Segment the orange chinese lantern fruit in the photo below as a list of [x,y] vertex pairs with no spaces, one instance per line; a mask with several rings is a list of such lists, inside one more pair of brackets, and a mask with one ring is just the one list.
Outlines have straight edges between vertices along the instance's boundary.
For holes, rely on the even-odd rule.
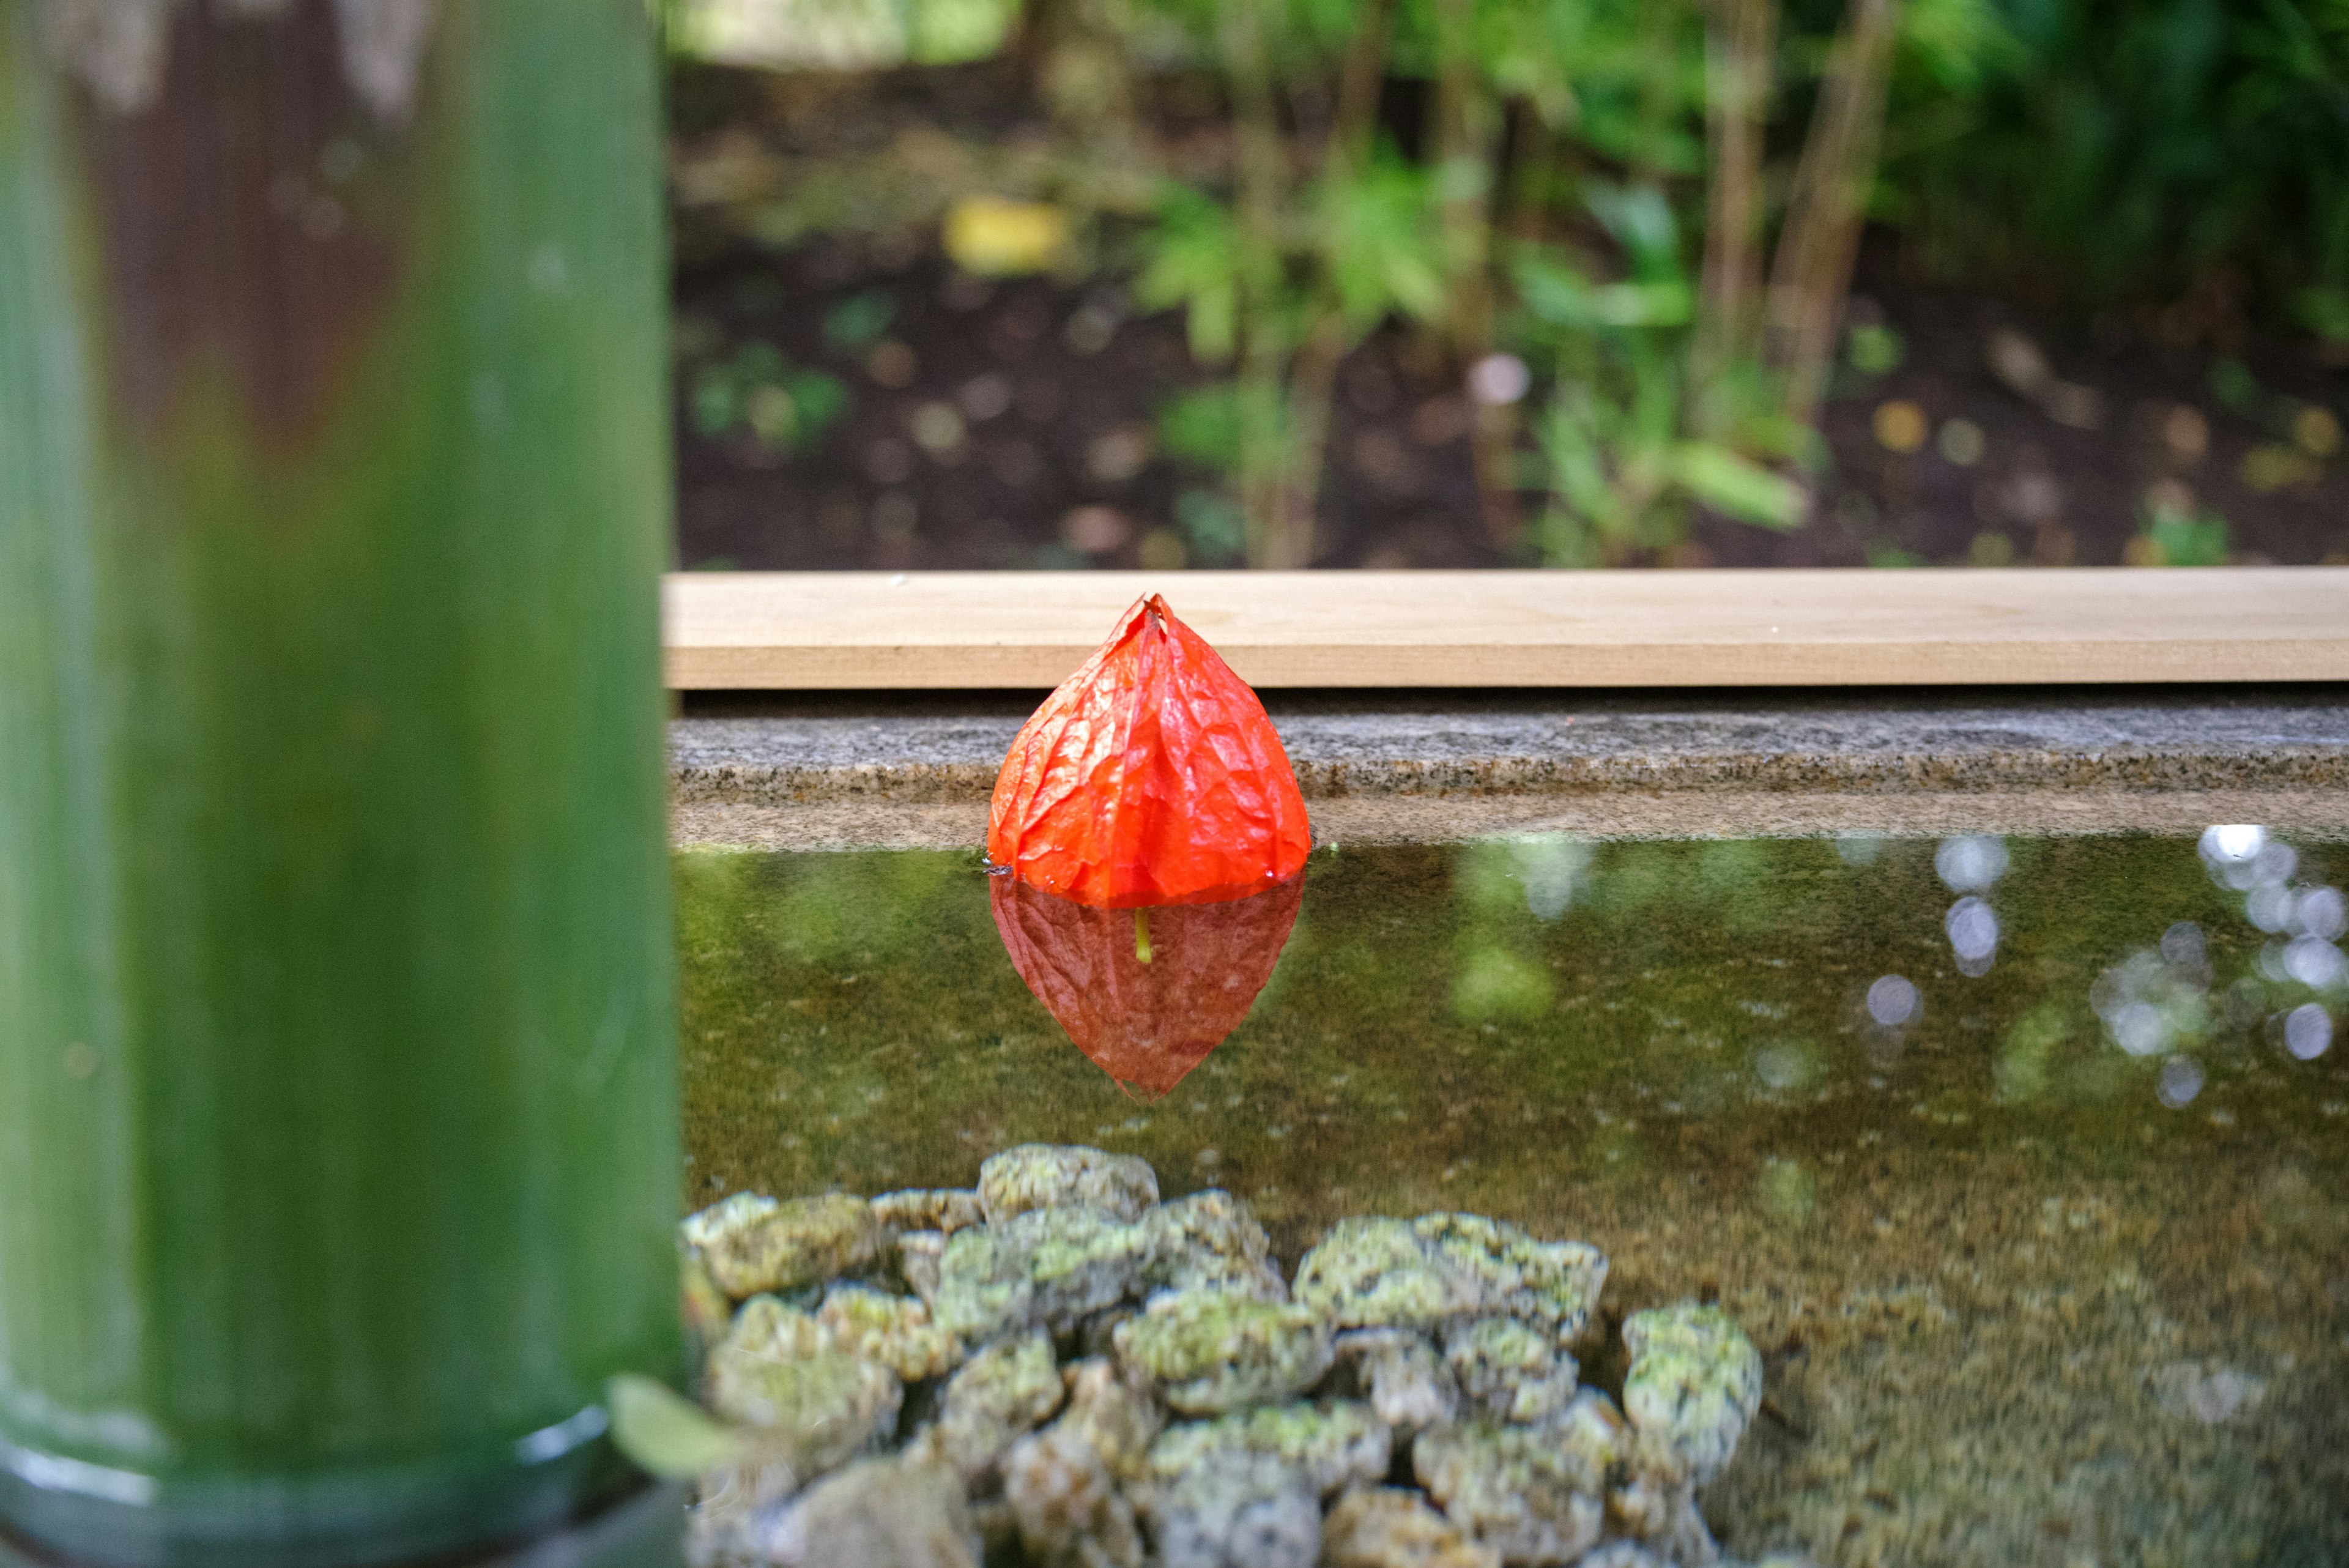
[[1131,607],[1107,641],[1037,710],[1014,741],[992,794],[988,858],[1030,885],[1085,905],[1114,909],[1215,901],[1258,893],[1299,873],[1310,848],[1309,819],[1286,753],[1258,699],[1206,643],[1153,595]]
[[1164,1095],[1237,1027],[1268,981],[1299,913],[1304,878],[1299,875],[1246,898],[1134,911],[1077,904],[1005,876],[991,879],[993,918],[1017,972],[1083,1053],[1136,1099],[1154,1100]]

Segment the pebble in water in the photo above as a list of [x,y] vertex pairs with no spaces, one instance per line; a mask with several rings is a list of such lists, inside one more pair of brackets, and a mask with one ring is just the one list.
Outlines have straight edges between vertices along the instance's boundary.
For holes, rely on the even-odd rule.
[[1684,1303],[1630,1314],[1621,1331],[1631,1359],[1624,1386],[1624,1407],[1635,1428],[1666,1444],[1701,1484],[1724,1467],[1761,1400],[1763,1368],[1759,1353],[1734,1320],[1718,1307]]
[[735,1194],[686,1220],[683,1230],[684,1241],[701,1258],[716,1283],[737,1301],[764,1292],[790,1291],[869,1271],[881,1257],[884,1237],[867,1200],[844,1195],[830,1195],[783,1201],[746,1192]]
[[[1683,1306],[1632,1314],[1624,1326],[1630,1421],[1601,1392],[1578,1387],[1571,1345],[1588,1325],[1608,1267],[1599,1251],[1469,1213],[1340,1221],[1301,1262],[1292,1301],[1262,1229],[1241,1199],[1215,1189],[1161,1205],[1146,1167],[1097,1151],[1031,1146],[988,1166],[978,1189],[908,1190],[874,1200],[732,1199],[687,1222],[713,1347],[705,1394],[751,1458],[706,1480],[688,1535],[695,1568],[975,1568],[984,1556],[1060,1568],[1470,1568],[1584,1563],[1590,1568],[1702,1568],[1720,1559],[1694,1501],[1695,1486],[1724,1465],[1758,1398],[1759,1360],[1742,1331],[1719,1309]],[[727,1314],[713,1257],[740,1265],[729,1278],[795,1280]],[[2175,1402],[2201,1420],[2236,1389],[2230,1377],[2205,1376]],[[866,1458],[895,1431],[902,1406],[916,1430],[895,1457]],[[1421,1485],[1391,1486],[1399,1458]],[[837,1272],[803,1278],[817,1257]]]
[[1320,1551],[1321,1517],[1319,1499],[1297,1469],[1268,1456],[1230,1450],[1214,1455],[1162,1494],[1155,1524],[1163,1568],[1313,1568]]
[[1105,1210],[1124,1222],[1137,1220],[1159,1197],[1156,1177],[1148,1163],[1135,1157],[1112,1155],[1082,1147],[1032,1144],[1017,1147],[990,1158],[982,1164],[978,1190],[988,1222],[998,1224],[1030,1210],[1049,1208],[1086,1208]]

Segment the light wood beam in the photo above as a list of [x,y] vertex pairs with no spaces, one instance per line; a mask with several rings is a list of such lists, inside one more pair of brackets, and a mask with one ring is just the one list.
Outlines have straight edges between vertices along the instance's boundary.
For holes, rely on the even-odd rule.
[[1257,687],[1684,687],[2349,680],[2349,567],[2211,569],[939,573],[677,574],[666,581],[666,675],[673,690],[1050,688],[1072,671],[1137,596],[1155,590]]

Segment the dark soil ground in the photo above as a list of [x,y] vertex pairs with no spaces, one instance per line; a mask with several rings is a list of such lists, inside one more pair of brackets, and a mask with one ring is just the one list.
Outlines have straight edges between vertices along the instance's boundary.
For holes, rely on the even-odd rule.
[[[1222,565],[1185,493],[1216,493],[1217,476],[1159,451],[1155,416],[1172,395],[1211,376],[1191,360],[1179,316],[1133,314],[1112,265],[1083,279],[980,279],[958,273],[921,224],[804,234],[772,244],[711,220],[706,208],[679,213],[678,558],[686,567],[949,569],[1169,564],[1180,537],[1191,565]],[[2240,562],[2349,562],[2349,458],[2337,446],[2343,375],[2302,344],[2203,329],[2190,313],[2080,320],[1907,277],[1893,236],[1874,235],[1865,255],[1849,319],[1892,327],[1903,348],[1899,365],[1875,377],[1843,369],[1822,417],[1829,459],[1809,524],[1785,535],[1701,516],[1686,543],[1655,557],[1663,565],[2111,564],[2148,559],[2143,535],[2153,509],[2225,523],[2224,558]],[[1391,566],[1502,566],[1536,558],[1489,541],[1477,516],[1457,371],[1394,328],[1376,334],[1344,367],[1320,513],[1319,565]],[[681,160],[717,139],[869,151],[938,105],[922,95],[824,94],[797,127],[724,125],[727,117],[772,122],[779,91],[700,95],[680,136]],[[795,369],[828,372],[846,392],[838,417],[797,449],[736,427],[713,436],[695,416],[696,381],[761,342]],[[2063,391],[2023,397],[1992,368],[2002,331],[2036,347]],[[1018,116],[965,81],[961,134],[1020,138]]]

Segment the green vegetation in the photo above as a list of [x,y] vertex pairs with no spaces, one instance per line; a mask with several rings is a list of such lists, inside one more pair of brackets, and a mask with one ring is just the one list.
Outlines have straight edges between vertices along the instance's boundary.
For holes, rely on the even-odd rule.
[[[1293,566],[1311,559],[1340,365],[1374,329],[1400,327],[1407,360],[1459,377],[1485,532],[1519,558],[1572,565],[1653,558],[1682,538],[1694,509],[1778,530],[1806,521],[1826,455],[1810,431],[1821,399],[1898,366],[1898,335],[1843,312],[1864,223],[1895,235],[1907,275],[1980,284],[2044,304],[2131,314],[2168,340],[2227,350],[2251,323],[2349,342],[2349,18],[2326,5],[2079,0],[994,0],[1009,68],[1026,72],[1058,139],[996,147],[937,138],[892,182],[811,167],[761,223],[776,238],[854,219],[839,192],[860,182],[901,192],[859,198],[895,224],[989,188],[1060,205],[1081,240],[1060,267],[1126,269],[1139,304],[1184,311],[1195,356],[1216,383],[1176,397],[1164,417],[1167,449],[1198,466],[1225,507],[1184,520],[1195,558]],[[2258,492],[2309,483],[2316,458],[2285,429],[2244,475]],[[2227,545],[2153,518],[2137,559],[2203,560]],[[2076,420],[2079,390],[2041,377],[2055,419]],[[755,12],[752,0],[688,0],[687,12]],[[895,37],[924,8],[879,5]],[[1168,103],[1210,125],[1167,135]],[[2220,402],[2257,396],[2240,365]]]

